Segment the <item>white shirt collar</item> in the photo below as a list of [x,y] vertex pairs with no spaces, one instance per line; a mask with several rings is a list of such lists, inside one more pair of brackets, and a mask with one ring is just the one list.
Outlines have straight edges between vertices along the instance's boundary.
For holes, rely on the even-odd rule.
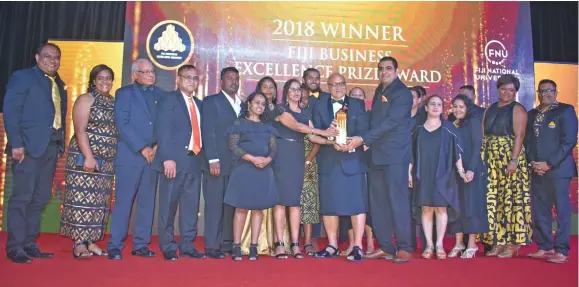
[[229,94],[222,90],[222,92],[226,97],[230,103],[237,105],[239,105],[241,104],[241,100],[235,94],[232,98]]

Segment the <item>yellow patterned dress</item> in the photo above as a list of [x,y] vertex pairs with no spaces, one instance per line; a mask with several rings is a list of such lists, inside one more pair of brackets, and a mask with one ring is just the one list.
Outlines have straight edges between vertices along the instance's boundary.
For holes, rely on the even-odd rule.
[[517,169],[514,175],[510,176],[506,174],[506,169],[511,157],[514,146],[513,119],[513,109],[518,103],[514,102],[500,108],[496,102],[487,109],[484,120],[484,134],[481,152],[482,159],[487,164],[488,174],[487,208],[490,231],[482,236],[482,240],[485,244],[503,246],[508,244],[519,245],[527,245],[531,243],[532,239],[531,214],[530,183],[530,175],[529,164],[526,158],[524,146],[519,155]]
[[114,176],[114,160],[116,153],[116,142],[117,132],[114,120],[114,97],[102,95],[93,90],[92,94],[94,101],[91,107],[89,119],[86,131],[88,135],[90,147],[97,162],[102,161],[102,165],[92,173],[84,172],[82,166],[77,166],[77,157],[82,156],[76,136],[72,137],[68,148],[65,167],[65,177],[66,188],[60,224],[60,234],[76,241],[97,241],[103,238],[110,209],[110,201]]

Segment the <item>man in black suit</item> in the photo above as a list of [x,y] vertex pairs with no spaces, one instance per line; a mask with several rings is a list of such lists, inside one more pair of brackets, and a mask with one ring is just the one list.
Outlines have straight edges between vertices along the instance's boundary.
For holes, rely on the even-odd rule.
[[[528,157],[533,169],[531,181],[531,193],[534,222],[534,232],[539,250],[528,255],[534,258],[548,258],[548,262],[557,263],[565,263],[568,259],[569,245],[571,226],[571,208],[569,198],[569,187],[571,179],[577,175],[576,164],[573,157],[573,149],[577,143],[578,123],[574,106],[557,102],[556,82],[546,79],[540,81],[538,91],[540,105],[529,111],[525,143]],[[552,235],[552,210],[553,204],[557,211],[557,230],[554,245]]]
[[[465,85],[461,87],[460,86],[459,94],[463,94],[468,96],[476,105],[475,96],[475,90],[473,86],[469,85]],[[477,116],[478,116],[482,117],[484,113],[485,109],[485,108],[478,106],[476,106],[476,110]],[[456,118],[453,113],[450,113],[447,118],[448,121],[453,122],[457,119]]]
[[233,67],[228,67],[221,70],[221,92],[204,99],[202,107],[201,133],[203,141],[205,159],[203,163],[203,192],[205,203],[205,228],[204,233],[205,251],[208,257],[216,259],[225,259],[225,253],[231,252],[233,239],[233,217],[235,208],[223,203],[224,193],[227,187],[230,172],[232,167],[230,146],[225,131],[232,125],[239,115],[241,102],[237,94],[239,87],[239,71]]
[[202,258],[206,256],[195,249],[194,243],[197,233],[197,224],[202,175],[201,170],[202,161],[201,156],[202,143],[201,132],[201,101],[195,97],[199,82],[199,72],[193,65],[183,65],[178,69],[177,82],[178,89],[165,95],[158,110],[158,115],[156,125],[156,133],[158,148],[152,167],[160,173],[158,226],[159,246],[165,260],[174,261],[178,259],[176,251],[177,247],[174,237],[174,221],[177,205],[179,206],[179,216],[180,238],[179,246],[180,255],[193,258]]
[[4,122],[8,143],[5,152],[11,157],[13,177],[13,186],[12,193],[8,202],[7,219],[8,235],[6,245],[7,258],[16,263],[31,263],[33,258],[51,258],[54,254],[41,252],[36,243],[36,238],[40,228],[41,214],[50,198],[57,161],[64,151],[64,143],[66,126],[67,95],[64,84],[57,72],[60,65],[61,51],[57,45],[49,43],[42,44],[36,54],[37,65],[32,68],[23,69],[15,72],[9,80],[4,101]]
[[[411,135],[410,128],[413,99],[409,90],[398,77],[397,73],[398,63],[394,57],[384,57],[379,61],[378,68],[382,89],[376,91],[372,105],[370,124],[370,130],[363,135],[352,137],[348,147],[348,151],[363,145],[369,147],[371,154],[370,171],[368,175],[370,187],[370,208],[374,232],[382,248],[367,256],[370,258],[394,258],[394,263],[402,263],[410,261],[412,257],[411,222],[411,207],[408,198],[408,171],[410,160],[410,153]],[[392,238],[393,232],[396,237],[396,248],[393,244]]]

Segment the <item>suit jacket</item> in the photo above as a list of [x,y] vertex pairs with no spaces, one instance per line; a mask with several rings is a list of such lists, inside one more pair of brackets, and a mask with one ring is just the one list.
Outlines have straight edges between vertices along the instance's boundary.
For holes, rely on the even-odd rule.
[[[55,116],[55,107],[52,98],[52,90],[51,81],[36,65],[35,67],[19,70],[13,73],[8,83],[4,100],[4,109],[3,113],[5,130],[6,130],[8,143],[5,151],[10,154],[12,148],[17,148],[24,147],[26,153],[32,157],[39,157],[44,153],[52,137],[53,131],[53,124]],[[67,94],[63,82],[57,74],[56,81],[60,95],[60,102],[62,125],[62,139],[66,130]],[[62,153],[64,149],[64,140],[59,144]]]
[[[192,133],[192,126],[188,108],[182,93],[180,90],[165,93],[157,109],[157,118],[155,127],[158,149],[153,164],[153,169],[163,173],[164,169],[163,162],[167,160],[172,160],[176,162],[176,171],[186,170],[193,172],[201,172],[202,158],[201,153],[197,155],[188,155],[190,148],[189,146]],[[202,102],[196,98],[193,99],[199,111],[198,120],[201,121]]]
[[204,153],[203,170],[209,170],[209,165],[208,161],[214,159],[219,159],[220,165],[221,173],[226,175],[230,173],[232,166],[232,158],[228,138],[226,134],[227,129],[233,125],[238,116],[223,92],[207,97],[203,100],[202,111],[201,129]]
[[372,163],[376,165],[399,164],[408,164],[410,160],[411,128],[411,111],[413,100],[412,95],[407,87],[397,78],[384,90],[379,90],[381,86],[377,89],[372,103],[372,108],[370,118],[370,130],[362,136],[365,144],[370,147],[371,157]]
[[[140,151],[146,147],[153,147],[155,143],[154,128],[156,113],[150,113],[147,104],[141,91],[137,88],[136,84],[131,84],[123,87],[117,90],[115,96],[115,123],[119,134],[117,142],[117,152],[115,164],[118,166],[134,166],[141,167],[147,165],[145,158],[141,155]],[[153,86],[153,95],[157,104],[165,92],[157,86]]]
[[577,170],[573,155],[573,149],[577,143],[578,126],[578,122],[575,110],[573,106],[558,102],[558,106],[546,112],[539,130],[539,137],[537,138],[534,132],[534,122],[539,112],[536,108],[529,111],[525,141],[526,151],[528,160],[538,162],[545,161],[552,165],[552,169],[544,175],[548,177],[569,178],[577,175]]
[[[336,151],[332,145],[321,145],[317,156],[318,172],[322,174],[325,173],[330,173],[333,168],[340,168],[347,174],[358,174],[367,172],[367,164],[365,160],[363,146],[357,148],[355,152],[342,152]],[[344,106],[347,107],[347,129],[348,137],[359,136],[366,132],[369,127],[369,121],[368,114],[365,109],[365,105],[363,101],[346,96],[344,100]],[[329,94],[321,95],[312,112],[312,118],[314,126],[319,129],[328,129],[334,119],[333,105]]]

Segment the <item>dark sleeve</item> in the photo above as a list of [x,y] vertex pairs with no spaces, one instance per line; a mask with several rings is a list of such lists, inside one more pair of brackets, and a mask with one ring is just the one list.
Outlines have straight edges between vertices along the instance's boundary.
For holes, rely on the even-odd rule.
[[176,159],[171,157],[172,151],[172,141],[173,137],[171,133],[172,133],[171,122],[172,116],[175,112],[175,108],[174,101],[175,96],[171,95],[166,95],[161,101],[160,99],[160,104],[157,109],[157,114],[155,128],[155,132],[156,140],[158,145],[157,152],[157,156],[162,162],[168,160],[174,160]]
[[235,157],[239,158],[243,157],[247,153],[244,149],[239,146],[240,136],[241,136],[241,132],[239,128],[241,124],[239,120],[236,120],[236,121],[232,127],[228,130],[229,145],[230,149]]
[[529,162],[536,162],[537,160],[535,157],[534,152],[532,148],[532,142],[535,138],[534,129],[534,123],[536,115],[533,109],[531,109],[528,113],[527,127],[526,130],[524,143],[526,155]]
[[[408,89],[401,89],[403,90],[397,91],[398,95],[391,101],[391,106],[385,119],[378,125],[367,132],[362,137],[366,145],[370,145],[376,140],[377,140],[393,129],[402,124],[406,124],[406,122],[410,120],[410,112],[412,105],[412,96]],[[379,93],[377,96],[381,96]]]
[[414,125],[411,135],[411,149],[410,147],[411,153],[411,164],[414,166],[412,167],[416,166],[416,154],[415,154],[418,141],[419,132],[421,125],[416,125],[415,127]]
[[473,171],[480,163],[482,161],[481,156],[481,149],[483,137],[482,130],[482,120],[479,116],[474,116],[470,121],[469,126],[469,130],[470,128],[469,134],[471,138],[471,159],[464,159],[468,161],[468,167],[470,171]]
[[204,152],[207,160],[219,159],[216,143],[216,121],[218,116],[215,104],[213,102],[214,100],[210,96],[204,100],[202,105],[201,120],[201,130],[203,145]]
[[147,142],[139,136],[138,136],[136,132],[130,125],[130,118],[131,108],[130,102],[131,90],[130,92],[131,87],[128,87],[117,92],[115,96],[115,122],[119,137],[126,142],[133,153],[138,153],[139,151],[147,146]]
[[270,124],[269,128],[270,132],[270,137],[268,142],[269,150],[268,156],[272,158],[272,159],[276,157],[275,156],[277,152],[277,136],[279,136],[276,129],[272,126]]
[[365,109],[365,107],[364,102],[360,101],[360,108],[361,112],[359,114],[356,119],[356,128],[357,134],[355,135],[362,135],[366,133],[369,129],[370,124],[369,119],[369,114]]
[[17,71],[12,76],[7,84],[5,96],[3,104],[3,113],[4,125],[9,145],[13,148],[19,148],[24,147],[24,142],[22,138],[20,126],[21,117],[28,92],[28,85],[23,71]]
[[[452,150],[453,164],[457,162],[461,157],[464,152],[461,146],[460,139],[457,135],[457,133],[456,128],[450,126],[448,127],[447,128],[448,133],[449,131]],[[463,163],[465,160],[469,160],[467,159],[463,159]]]
[[570,106],[563,112],[560,118],[561,133],[560,140],[560,145],[558,149],[550,155],[547,162],[554,167],[558,167],[562,162],[571,152],[574,147],[577,143],[578,126],[578,122],[574,107]]
[[289,111],[288,107],[284,104],[279,104],[275,106],[273,114],[273,119],[277,118],[277,117],[286,112],[290,112]]

